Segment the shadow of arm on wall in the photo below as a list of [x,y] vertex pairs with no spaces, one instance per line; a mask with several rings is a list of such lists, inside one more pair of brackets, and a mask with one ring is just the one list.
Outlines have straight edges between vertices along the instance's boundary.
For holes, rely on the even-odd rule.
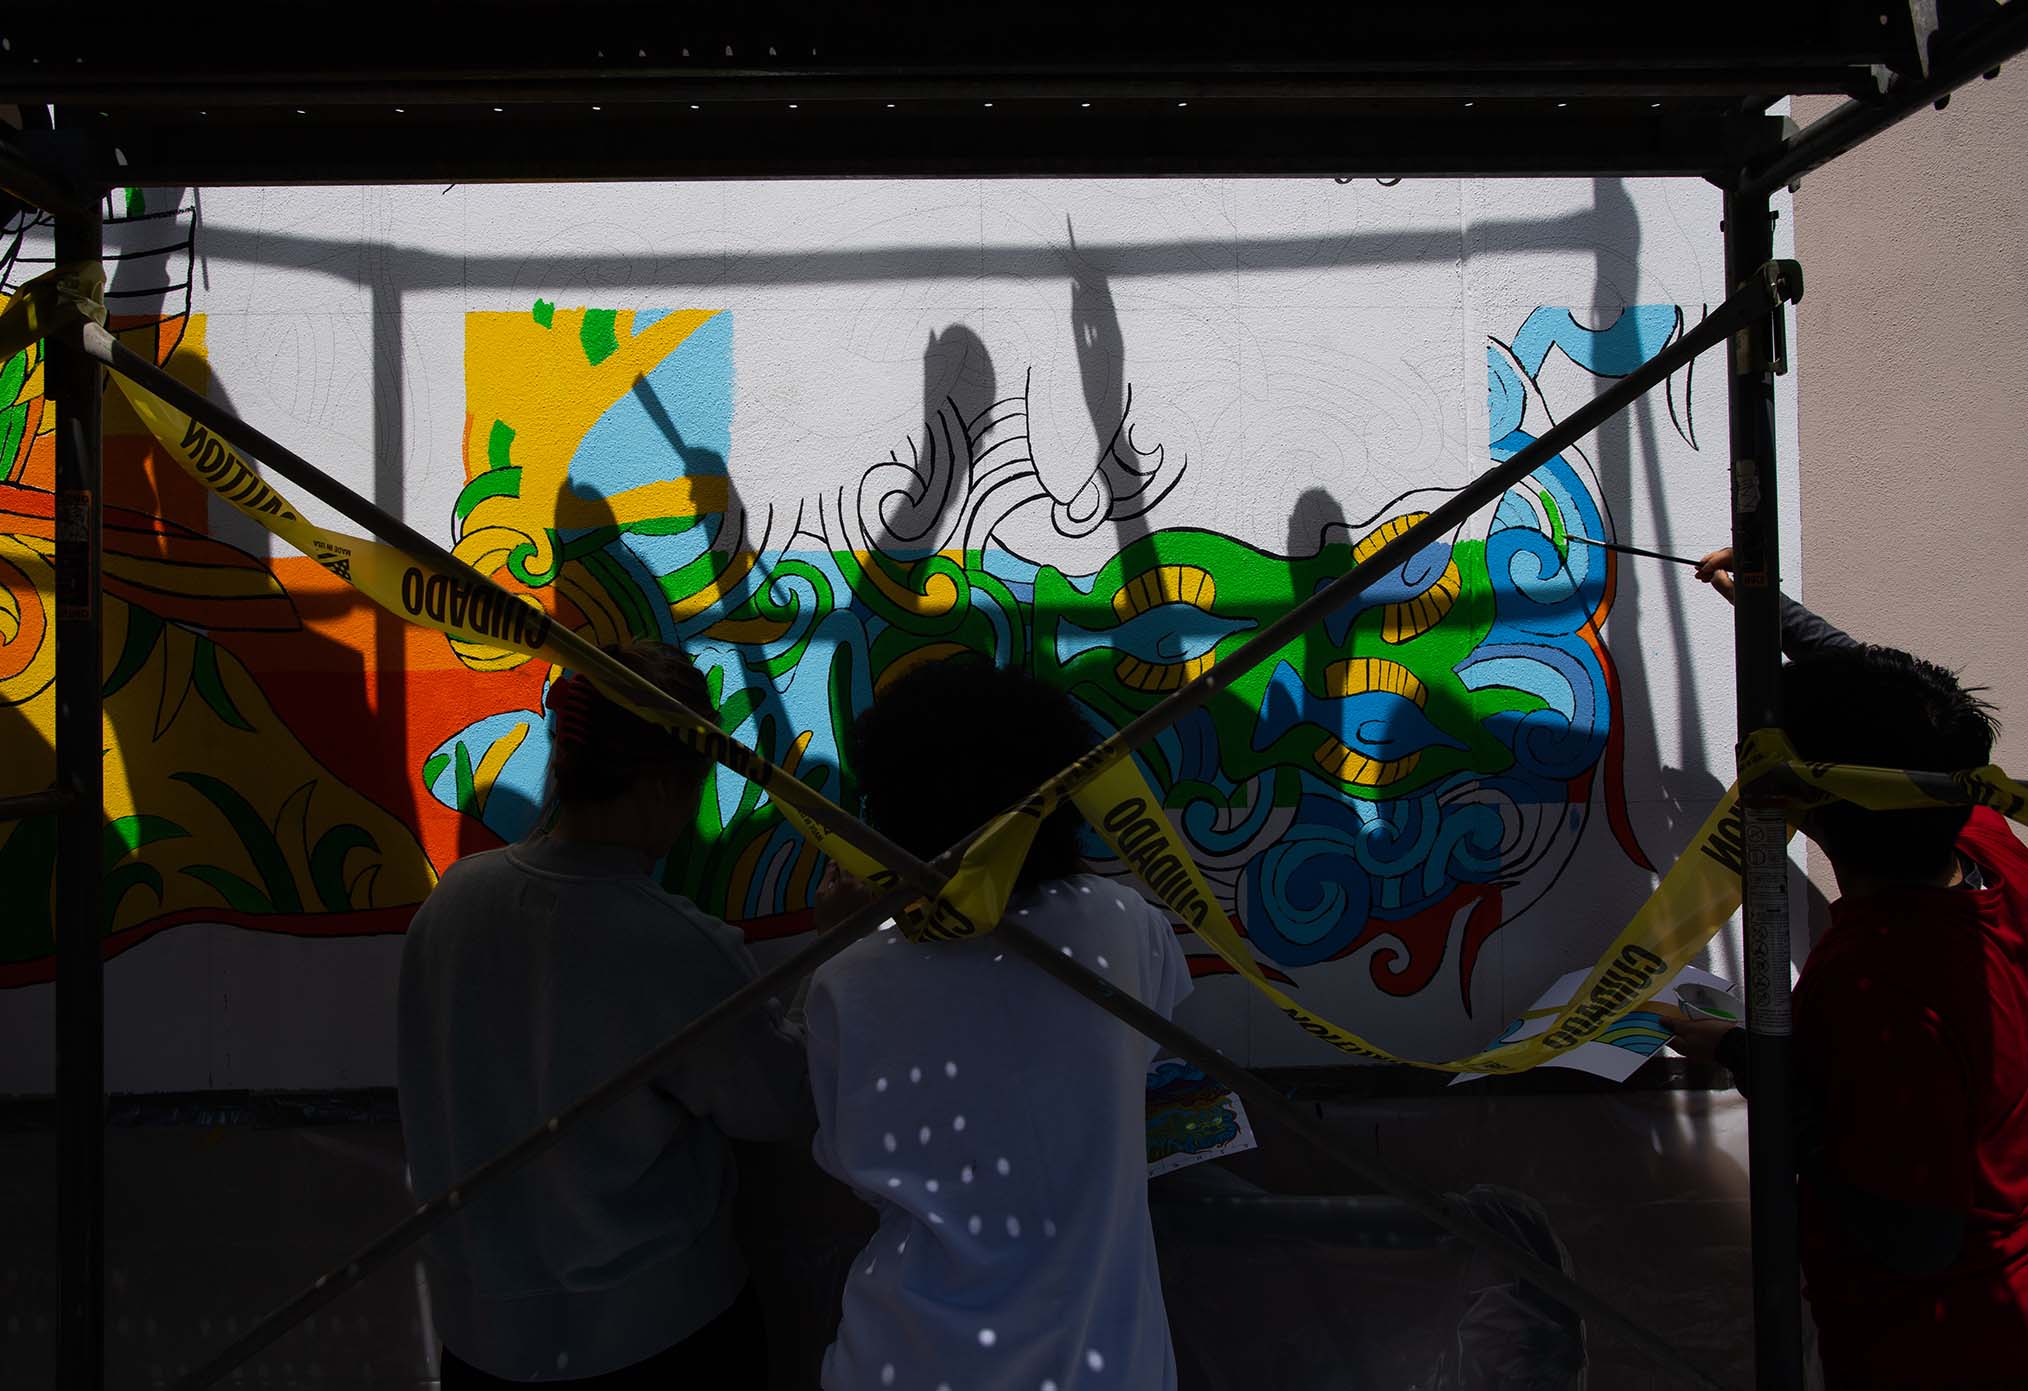
[[[1057,280],[1064,274],[1063,252],[1047,245],[1006,243],[896,244],[824,250],[656,255],[457,255],[408,246],[385,246],[369,259],[362,241],[208,223],[202,232],[205,257],[321,274],[363,285],[376,281],[376,265],[401,289],[544,287],[587,284],[625,286],[636,292],[665,286],[818,285],[945,279]],[[1335,235],[1094,243],[1078,247],[1078,254],[1116,278],[1231,274],[1235,248],[1250,272],[1383,265],[1417,261],[1428,242],[1395,229]],[[1595,216],[1589,212],[1536,219],[1492,219],[1471,224],[1477,243],[1589,252],[1595,243]],[[1431,239],[1454,240],[1456,228],[1433,229]]]

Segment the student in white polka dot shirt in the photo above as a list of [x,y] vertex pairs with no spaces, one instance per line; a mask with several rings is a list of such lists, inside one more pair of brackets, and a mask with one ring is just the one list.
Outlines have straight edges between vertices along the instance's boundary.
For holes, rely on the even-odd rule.
[[[824,1390],[1015,1391],[1168,1390],[1177,1379],[1147,1206],[1144,1088],[1154,1044],[993,941],[911,945],[891,925],[848,949],[816,972],[806,1007],[811,1076],[819,1122],[815,1159],[879,1210],[879,1231],[850,1268],[839,1335],[823,1361]],[[1095,736],[1067,697],[1027,675],[964,661],[921,667],[893,684],[857,724],[853,754],[869,821],[912,852],[929,859],[1089,749]],[[1168,1014],[1190,989],[1188,970],[1167,919],[1131,889],[1081,870],[1074,811],[1041,828],[1008,911],[1026,926],[1153,1008]],[[820,902],[820,923],[837,922],[862,900],[863,890],[832,875]]]

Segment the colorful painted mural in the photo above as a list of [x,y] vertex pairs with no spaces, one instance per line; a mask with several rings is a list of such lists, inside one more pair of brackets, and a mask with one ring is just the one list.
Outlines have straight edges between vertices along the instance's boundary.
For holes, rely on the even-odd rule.
[[[1020,664],[1071,689],[1101,728],[1117,727],[1216,661],[1266,616],[1361,559],[1428,509],[1429,496],[1395,498],[1358,525],[1328,524],[1310,554],[1273,556],[1208,530],[1148,531],[1094,574],[1070,574],[995,544],[995,523],[1019,506],[1060,506],[1035,477],[1022,433],[1025,401],[1009,397],[961,419],[953,404],[907,447],[864,472],[857,494],[815,498],[777,535],[755,537],[737,505],[730,465],[734,351],[731,315],[689,309],[665,313],[570,309],[471,315],[467,324],[467,480],[449,525],[460,558],[536,592],[599,641],[652,637],[685,645],[709,674],[724,726],[849,805],[841,736],[854,711],[913,663],[971,650]],[[1454,922],[1468,924],[1454,979],[1468,1006],[1473,962],[1486,937],[1522,905],[1510,900],[1545,863],[1553,871],[1581,831],[1590,785],[1615,739],[1612,665],[1599,628],[1610,608],[1612,558],[1567,535],[1611,530],[1582,459],[1557,458],[1478,531],[1429,548],[1144,754],[1143,762],[1208,866],[1232,894],[1228,907],[1266,957],[1286,969],[1343,957],[1383,932],[1408,944],[1407,958],[1376,956],[1373,982],[1394,995],[1430,985]],[[287,591],[252,558],[120,512],[114,525],[143,527],[163,555],[152,563],[204,567],[185,608],[120,599],[108,631],[109,717],[115,731],[148,729],[145,752],[119,739],[107,921],[121,940],[195,915],[284,930],[391,907],[376,927],[399,930],[399,909],[427,892],[431,866],[388,815],[307,762],[232,757],[235,738],[292,750],[287,725],[209,633],[296,627]],[[697,852],[668,870],[670,885],[765,936],[802,931],[819,865],[753,788],[728,774],[705,801]],[[487,841],[514,839],[534,820],[548,745],[541,697],[554,671],[522,683],[525,706],[507,706],[450,735],[411,772],[428,797],[490,831]],[[1604,332],[1541,309],[1488,353],[1495,459],[1533,438],[1543,412],[1533,376],[1553,348],[1592,372],[1617,375],[1658,349],[1677,330],[1675,308],[1635,308]],[[47,882],[47,825],[17,827],[0,859],[7,892]],[[10,590],[13,614],[37,615],[48,544],[9,540],[42,582]],[[30,979],[48,954],[19,922],[7,966]],[[1129,458],[1107,460],[1131,480],[1157,477],[1165,463],[1128,442]],[[9,644],[46,669],[45,647],[18,626]],[[462,657],[468,667],[502,674],[524,663],[510,656]],[[927,524],[896,538],[893,522],[940,504]],[[131,567],[124,552],[108,567],[116,585]]]
[[[903,401],[927,382],[919,420],[871,453],[827,458],[796,496],[743,424],[754,377],[776,366],[742,353],[742,301],[578,302],[561,286],[457,317],[462,357],[461,476],[438,509],[406,518],[598,641],[653,637],[683,645],[707,672],[722,726],[846,806],[857,804],[844,738],[853,716],[910,666],[972,651],[1063,685],[1105,731],[1151,707],[1442,501],[1442,487],[1311,490],[1295,500],[1285,546],[1173,502],[1185,477],[1229,467],[1166,417],[1177,400],[1127,381],[1110,289],[1072,278],[1073,351],[1100,449],[1064,459],[1060,433],[1037,429],[1038,340],[986,341],[962,322],[932,333],[923,373],[895,377]],[[1574,539],[1618,534],[1592,461],[1570,450],[1140,752],[1141,761],[1229,913],[1267,964],[1297,986],[1337,962],[1379,997],[1449,1000],[1449,1011],[1496,1025],[1473,992],[1487,944],[1549,901],[1583,845],[1637,875],[1649,865],[1626,800],[1627,714],[1606,633],[1624,561]],[[192,923],[320,937],[398,935],[445,865],[528,832],[541,806],[551,668],[510,654],[464,649],[369,608],[325,571],[219,512],[154,449],[115,395],[107,414],[107,952]],[[8,793],[51,781],[51,419],[34,348],[0,366],[0,716]],[[1681,331],[1683,311],[1668,302],[1579,317],[1558,306],[1509,313],[1487,337],[1484,461],[1509,458],[1604,379],[1628,373]],[[805,932],[820,863],[753,786],[716,772],[692,844],[665,867],[666,882],[764,942]],[[164,190],[114,199],[108,235],[129,238],[116,291],[157,258],[115,324],[185,380],[233,400],[235,382],[211,379],[208,316],[192,308],[194,203]],[[43,817],[0,830],[0,986],[49,981],[53,822]],[[35,274],[33,225],[12,227],[0,285]],[[1694,449],[1690,401],[1678,390],[1667,403],[1678,440]]]
[[[1437,493],[1395,497],[1360,522],[1323,525],[1310,552],[1278,557],[1205,529],[1145,530],[1095,573],[1070,573],[997,544],[998,524],[1024,506],[1070,512],[1038,478],[1021,395],[966,413],[949,401],[914,442],[863,471],[858,488],[809,499],[789,525],[755,538],[733,488],[730,391],[736,322],[731,314],[569,311],[540,301],[528,313],[471,315],[467,325],[467,478],[454,523],[458,554],[504,579],[554,593],[565,616],[605,642],[636,636],[682,643],[709,673],[724,725],[847,806],[855,798],[840,746],[851,715],[908,666],[971,649],[1069,688],[1101,729],[1114,729],[1197,675],[1268,616],[1342,572],[1427,511]],[[1363,598],[1146,750],[1141,760],[1259,951],[1287,970],[1345,957],[1385,934],[1407,945],[1372,957],[1372,982],[1392,995],[1430,987],[1456,924],[1467,924],[1452,981],[1469,1010],[1472,969],[1485,939],[1547,888],[1581,834],[1593,778],[1603,767],[1614,832],[1640,862],[1616,781],[1614,674],[1600,631],[1611,604],[1613,557],[1567,538],[1611,533],[1585,460],[1559,456],[1474,527],[1413,557]],[[669,866],[670,885],[768,937],[805,929],[816,858],[744,781],[723,774],[705,803],[697,853]],[[1598,375],[1622,375],[1661,347],[1681,324],[1675,307],[1637,308],[1596,332],[1557,309],[1538,310],[1487,352],[1494,460],[1512,456],[1549,418],[1534,381],[1552,349]],[[535,702],[480,718],[432,753],[423,775],[431,794],[511,840],[532,825],[547,751],[543,709]],[[1082,491],[1158,490],[1169,461],[1126,431]]]
[[[246,652],[275,657],[274,637],[300,631],[299,603],[280,570],[208,533],[204,492],[154,449],[142,426],[109,394],[105,425],[105,611],[102,660],[106,734],[103,923],[109,954],[186,921],[224,922],[291,932],[399,932],[435,877],[410,828],[332,771],[297,733],[330,711],[288,710]],[[52,628],[54,415],[42,391],[40,344],[0,365],[0,462],[0,727],[5,737],[5,792],[29,791],[52,785],[55,700]],[[181,292],[140,291],[156,312],[111,317],[124,340],[195,386],[204,386],[204,320],[187,312],[191,208],[177,203],[151,210],[140,191],[124,191],[107,208],[109,228],[139,234],[135,256],[181,263]],[[0,986],[48,980],[52,969],[51,886],[56,846],[53,816],[11,823],[0,846],[0,896],[13,907],[0,920]],[[9,275],[43,269],[21,251],[30,228],[18,228],[0,267]]]

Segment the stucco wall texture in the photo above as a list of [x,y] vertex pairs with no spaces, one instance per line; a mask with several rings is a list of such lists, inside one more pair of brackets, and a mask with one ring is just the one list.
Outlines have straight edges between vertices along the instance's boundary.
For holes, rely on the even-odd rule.
[[[1960,670],[1967,682],[1987,686],[2005,725],[1995,761],[2016,772],[2028,767],[2028,577],[2021,572],[2028,522],[2028,461],[2023,458],[2023,361],[2028,355],[2028,62],[1962,90],[1943,112],[1924,111],[1805,180],[1796,196],[1797,250],[1807,275],[1797,345],[1806,602],[1864,639],[1899,646]],[[1835,103],[1798,101],[1797,118],[1807,123]],[[1800,572],[1792,549],[1784,571]]]

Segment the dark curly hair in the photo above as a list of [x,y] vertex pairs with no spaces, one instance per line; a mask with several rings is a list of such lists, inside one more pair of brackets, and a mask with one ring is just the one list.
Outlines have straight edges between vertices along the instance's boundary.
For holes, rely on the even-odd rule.
[[[649,773],[674,772],[687,784],[702,782],[710,762],[679,741],[673,733],[608,700],[580,676],[571,675],[552,685],[549,702],[555,725],[549,768],[552,797],[561,806],[608,803],[630,792]],[[661,643],[637,642],[607,646],[606,652],[711,722],[716,722],[705,677],[680,649]]]
[[[1998,729],[1992,707],[1947,669],[1897,649],[1870,645],[1811,656],[1784,667],[1780,685],[1780,720],[1799,755],[1806,760],[1950,773],[1989,764]],[[1811,816],[1810,832],[1833,858],[1891,877],[1915,878],[1931,874],[1948,863],[1950,852],[1969,815],[1968,807],[1875,812],[1845,802],[1819,807]]]
[[[854,724],[848,749],[862,793],[865,817],[873,826],[926,861],[1021,800],[1096,744],[1096,734],[1067,695],[1023,670],[996,668],[981,659],[962,656],[915,667],[888,685]],[[1041,825],[1016,886],[1022,888],[1075,873],[1080,865],[1078,813],[1066,804]]]

